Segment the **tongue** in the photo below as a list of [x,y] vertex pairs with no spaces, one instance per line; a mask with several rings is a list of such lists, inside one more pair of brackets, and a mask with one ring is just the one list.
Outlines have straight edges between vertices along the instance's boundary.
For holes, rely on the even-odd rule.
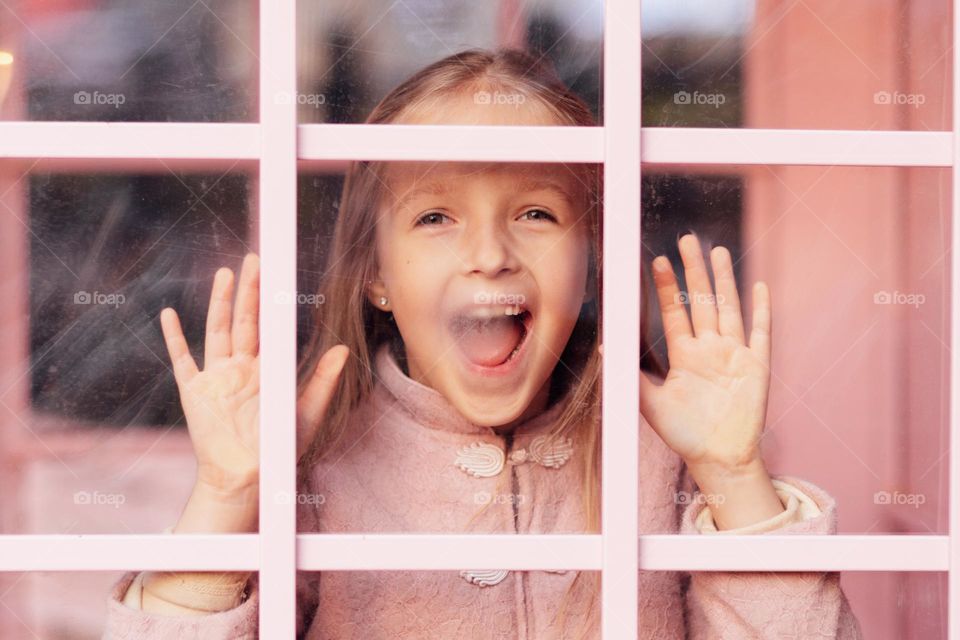
[[489,367],[496,366],[504,362],[519,342],[521,335],[519,324],[516,320],[507,316],[488,319],[462,318],[454,320],[454,334],[458,341],[460,347],[469,360],[475,364]]

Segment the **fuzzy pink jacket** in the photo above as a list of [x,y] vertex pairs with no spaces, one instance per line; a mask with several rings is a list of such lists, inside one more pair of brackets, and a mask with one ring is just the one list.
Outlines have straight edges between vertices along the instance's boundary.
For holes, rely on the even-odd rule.
[[[354,411],[347,440],[315,468],[308,491],[322,496],[297,505],[300,532],[453,533],[583,533],[579,456],[567,457],[562,449],[545,450],[536,437],[548,432],[558,415],[559,403],[515,428],[512,442],[492,429],[467,422],[438,392],[407,377],[385,344],[376,355],[377,383],[370,400]],[[583,575],[563,607],[562,603],[578,571],[334,571],[303,574],[298,584],[298,639],[495,639],[548,640],[573,637],[587,623],[587,638],[599,638],[599,602],[590,609]],[[638,638],[669,640],[862,638],[859,626],[840,587],[838,573],[801,573],[640,571]],[[811,483],[789,476],[773,476],[786,511],[774,518],[745,528],[717,533],[707,504],[686,497],[694,488],[680,460],[641,417],[640,532],[715,535],[726,533],[835,534],[837,506],[829,494]],[[257,638],[258,601],[256,577],[251,580],[251,597],[232,610],[195,617],[174,617],[140,612],[137,573],[127,572],[109,594],[105,640]],[[566,625],[557,619],[561,608],[566,609]],[[496,450],[507,452],[502,462]]]

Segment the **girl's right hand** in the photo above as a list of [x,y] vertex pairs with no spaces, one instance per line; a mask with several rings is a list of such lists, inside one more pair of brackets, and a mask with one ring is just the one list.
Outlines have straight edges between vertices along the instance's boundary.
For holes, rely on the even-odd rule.
[[[174,309],[166,308],[161,312],[161,324],[198,465],[197,483],[224,494],[256,492],[259,476],[259,257],[251,253],[244,257],[235,308],[232,313],[233,272],[224,266],[215,273],[206,324],[204,370],[200,372],[190,352]],[[330,401],[349,351],[345,345],[337,345],[326,352],[319,362],[315,373],[297,404],[298,425],[308,425],[297,437],[299,458],[302,448],[309,444]]]

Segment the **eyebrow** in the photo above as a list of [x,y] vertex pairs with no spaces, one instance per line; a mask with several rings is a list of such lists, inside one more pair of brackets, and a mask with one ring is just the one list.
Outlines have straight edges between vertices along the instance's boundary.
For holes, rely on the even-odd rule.
[[[559,182],[549,178],[535,177],[523,177],[516,182],[517,192],[542,191],[550,191],[561,197],[571,206],[576,206],[576,200],[566,187]],[[407,203],[422,195],[443,195],[450,191],[446,183],[435,181],[411,189],[398,199],[393,208],[394,211],[398,211]]]

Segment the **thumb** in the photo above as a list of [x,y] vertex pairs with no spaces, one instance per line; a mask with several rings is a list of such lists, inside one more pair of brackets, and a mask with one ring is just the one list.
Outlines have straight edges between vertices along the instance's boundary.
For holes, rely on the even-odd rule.
[[655,419],[655,409],[656,397],[660,390],[660,386],[655,383],[642,369],[640,373],[639,398],[640,402],[640,409],[642,416],[654,429],[656,432]]
[[297,403],[297,426],[298,458],[304,454],[318,432],[321,422],[326,413],[341,373],[350,354],[349,348],[341,344],[328,349],[320,359],[313,373]]

